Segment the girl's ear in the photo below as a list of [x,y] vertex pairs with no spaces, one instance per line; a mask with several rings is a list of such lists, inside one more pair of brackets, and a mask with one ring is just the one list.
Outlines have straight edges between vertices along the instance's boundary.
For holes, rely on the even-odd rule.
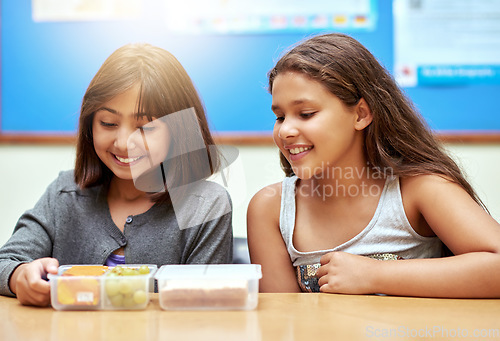
[[364,99],[365,98],[361,98],[355,107],[355,119],[354,128],[357,130],[362,130],[366,128],[372,121],[373,119],[373,115],[368,105]]

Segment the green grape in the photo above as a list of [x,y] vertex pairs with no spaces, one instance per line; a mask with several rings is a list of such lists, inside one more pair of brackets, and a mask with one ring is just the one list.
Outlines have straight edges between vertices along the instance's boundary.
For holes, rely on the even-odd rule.
[[147,265],[143,265],[138,269],[139,273],[139,274],[143,275],[151,273],[150,272],[149,267]]
[[124,268],[121,274],[123,276],[127,276],[131,275],[131,274],[133,270],[129,268]]
[[111,279],[109,279],[105,281],[105,286],[106,292],[108,296],[113,296],[117,295],[120,291],[120,285],[119,280]]
[[115,307],[119,307],[123,305],[123,296],[120,294],[110,297],[111,304]]
[[136,304],[134,300],[134,296],[130,295],[131,296],[125,296],[123,299],[123,307],[128,308],[134,307]]
[[[141,305],[147,302],[147,293],[145,290],[147,286],[147,282],[142,278],[133,278],[135,276],[139,276],[149,274],[151,269],[146,265],[142,265],[138,268],[134,268],[123,266],[117,266],[111,269],[107,274],[110,278],[105,281],[105,290],[111,303],[115,307],[132,308],[138,305]],[[118,276],[128,277],[132,276],[132,278],[123,278],[119,279]]]
[[134,302],[137,304],[142,304],[146,302],[147,298],[146,292],[142,290],[138,290],[134,293],[133,298]]
[[130,281],[128,280],[120,280],[119,285],[119,292],[123,294],[128,294],[132,292],[132,286]]

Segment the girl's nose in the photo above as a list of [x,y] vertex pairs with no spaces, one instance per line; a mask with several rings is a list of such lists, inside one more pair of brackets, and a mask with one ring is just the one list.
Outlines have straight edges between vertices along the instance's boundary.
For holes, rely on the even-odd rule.
[[135,147],[136,143],[135,145],[134,136],[138,134],[133,132],[135,131],[129,128],[123,127],[117,131],[116,137],[114,143],[115,146],[118,150],[125,151],[129,150]]
[[278,137],[282,139],[290,138],[291,137],[295,137],[298,135],[299,131],[297,127],[296,122],[292,119],[285,119],[280,125],[278,133]]

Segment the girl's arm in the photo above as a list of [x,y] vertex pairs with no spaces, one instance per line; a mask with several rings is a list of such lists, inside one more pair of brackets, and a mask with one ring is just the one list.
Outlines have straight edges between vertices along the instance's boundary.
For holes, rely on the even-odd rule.
[[[17,296],[20,302],[27,305],[47,305],[50,298],[48,282],[44,278],[48,272],[57,272],[58,261],[51,258],[55,239],[57,214],[64,214],[58,210],[62,201],[59,196],[66,184],[73,182],[73,172],[66,171],[60,173],[59,177],[51,183],[33,208],[25,212],[19,219],[13,233],[9,239],[0,249],[0,295]],[[41,261],[41,258],[50,259],[49,261]],[[55,263],[56,269],[52,268]]]
[[280,233],[279,224],[281,192],[281,184],[279,183],[267,187],[258,192],[252,199],[249,205],[247,215],[247,235],[251,262],[255,264],[261,264],[263,276],[259,285],[260,292],[300,292],[294,269],[284,242]]
[[[469,298],[500,297],[500,232],[500,225],[489,215],[458,185],[435,175],[426,175],[402,179],[402,193],[406,214],[416,231],[425,231],[429,227],[456,256],[432,259],[418,259],[395,261],[377,261],[363,257],[342,253],[325,255],[321,260],[323,265],[317,273],[322,277],[319,282],[323,292],[368,293],[381,293],[393,295],[433,297],[460,297]],[[364,273],[363,277],[358,276],[360,272]],[[356,271],[351,271],[355,265]]]

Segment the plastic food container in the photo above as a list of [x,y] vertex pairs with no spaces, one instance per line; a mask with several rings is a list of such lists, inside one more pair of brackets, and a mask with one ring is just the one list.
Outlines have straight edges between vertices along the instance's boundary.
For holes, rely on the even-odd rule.
[[[95,265],[68,265],[60,266],[57,275],[48,274],[51,290],[51,303],[53,308],[57,310],[133,310],[144,309],[148,304],[150,299],[149,294],[154,288],[154,275],[157,269],[156,265],[127,264],[122,266],[110,267]],[[145,273],[148,269],[150,273]]]
[[159,299],[160,307],[165,310],[250,310],[256,308],[258,301],[258,294],[259,280],[262,276],[260,265],[250,264],[212,264],[208,265],[163,265],[157,272],[155,276],[158,282]]

